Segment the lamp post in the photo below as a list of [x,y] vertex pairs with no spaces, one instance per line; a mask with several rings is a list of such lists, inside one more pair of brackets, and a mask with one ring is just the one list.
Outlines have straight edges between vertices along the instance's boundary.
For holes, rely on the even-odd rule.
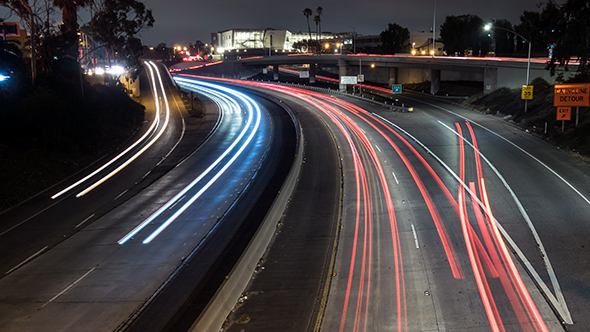
[[[506,31],[514,34],[518,36],[523,39],[523,40],[529,44],[528,51],[527,73],[526,83],[527,87],[529,85],[530,77],[530,73],[531,51],[531,41],[528,40],[524,37],[516,32],[512,30],[501,27],[495,27],[490,23],[489,23],[484,26],[485,31],[489,31],[492,29],[498,29]],[[529,100],[525,99],[525,110],[524,108],[525,114],[527,111],[528,101]]]
[[435,40],[436,24],[436,0],[434,0],[433,18],[432,35],[432,57],[434,57],[436,53],[436,44]]

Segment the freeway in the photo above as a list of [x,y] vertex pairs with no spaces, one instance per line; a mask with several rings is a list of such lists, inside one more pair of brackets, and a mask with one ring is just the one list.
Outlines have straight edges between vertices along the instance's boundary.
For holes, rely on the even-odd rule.
[[[149,107],[151,117],[135,140],[102,166],[88,169],[49,191],[42,193],[28,203],[3,215],[0,232],[3,258],[0,285],[0,331],[50,330],[55,331],[110,331],[128,327],[152,299],[165,292],[168,285],[173,284],[175,273],[186,265],[185,259],[203,246],[216,247],[217,253],[226,249],[206,240],[219,229],[235,233],[243,222],[240,218],[225,218],[230,209],[243,199],[262,195],[254,189],[275,180],[276,160],[268,167],[269,156],[276,155],[284,159],[280,151],[289,151],[275,126],[286,127],[270,110],[274,105],[267,103],[265,107],[244,93],[206,82],[194,83],[193,87],[202,97],[215,103],[219,112],[208,111],[201,125],[192,124],[194,130],[186,132],[181,108],[171,91],[174,87],[163,66],[146,63],[154,104]],[[206,267],[200,274],[201,279],[209,271]]]
[[[588,263],[584,241],[590,233],[585,216],[590,212],[589,166],[500,120],[425,96],[405,95],[399,98],[415,107],[413,113],[399,113],[342,95],[328,95],[288,86],[240,81],[279,96],[286,103],[319,117],[335,138],[335,143],[307,141],[306,145],[320,145],[327,150],[336,149],[342,161],[342,215],[334,221],[341,225],[333,268],[328,274],[325,293],[318,289],[318,278],[303,286],[300,273],[288,277],[283,263],[266,261],[265,268],[246,289],[251,298],[234,313],[234,321],[246,314],[249,322],[231,326],[228,331],[269,330],[281,326],[284,331],[320,330],[325,331],[560,331],[585,331],[590,324],[586,313],[589,309],[586,272]],[[271,317],[258,308],[278,294],[289,301],[283,310],[274,310]],[[304,308],[297,301],[310,301],[300,294],[309,292],[319,295],[306,306],[321,309],[305,311],[307,316],[293,315],[294,308]],[[293,256],[292,252],[281,251],[282,245],[275,245],[267,255],[276,257]],[[289,292],[284,286],[289,280],[300,287]],[[305,322],[284,324],[292,315]],[[319,251],[315,259],[322,260],[331,257]],[[281,279],[273,281],[273,274]]]

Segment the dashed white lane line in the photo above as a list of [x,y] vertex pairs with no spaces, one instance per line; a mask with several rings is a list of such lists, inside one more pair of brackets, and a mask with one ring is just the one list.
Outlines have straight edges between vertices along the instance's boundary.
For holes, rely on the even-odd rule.
[[96,269],[96,267],[94,267],[88,271],[83,275],[75,281],[62,291],[56,295],[47,302],[40,307],[41,308],[45,307],[47,305],[52,302],[65,293],[73,287],[83,279]]
[[40,250],[29,257],[22,262],[5,273],[5,275],[7,275],[16,270],[30,261],[45,251],[48,247],[49,246],[46,246]]

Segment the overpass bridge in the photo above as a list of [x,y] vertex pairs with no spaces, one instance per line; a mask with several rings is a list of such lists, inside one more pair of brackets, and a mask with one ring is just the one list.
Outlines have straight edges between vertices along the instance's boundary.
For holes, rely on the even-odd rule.
[[[310,83],[315,83],[315,74],[317,67],[344,76],[352,76],[362,73],[367,81],[391,85],[396,84],[418,83],[427,81],[431,81],[431,93],[437,93],[440,87],[440,81],[474,81],[483,82],[484,93],[489,93],[500,87],[519,88],[526,83],[527,59],[519,58],[479,57],[459,57],[355,54],[339,55],[288,54],[267,56],[245,57],[224,61],[225,75],[231,75],[235,77],[243,77],[252,72],[259,71],[266,66],[274,66],[274,79],[278,79],[278,66],[309,65]],[[563,73],[565,78],[577,70],[577,65],[570,65],[570,71],[566,72],[562,68],[558,68],[554,77],[546,69],[547,58],[532,58],[530,64],[530,80],[540,76],[553,85],[558,73]]]

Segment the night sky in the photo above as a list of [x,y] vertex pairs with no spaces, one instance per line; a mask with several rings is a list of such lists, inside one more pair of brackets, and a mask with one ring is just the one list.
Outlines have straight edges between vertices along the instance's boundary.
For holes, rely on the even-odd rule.
[[[377,34],[386,29],[388,23],[396,23],[413,31],[429,31],[433,20],[433,0],[369,0],[353,1],[331,0],[310,1],[272,0],[208,0],[204,1],[184,0],[145,0],[146,6],[152,10],[155,21],[154,27],[141,33],[141,38],[144,44],[154,46],[163,41],[170,46],[178,43],[187,44],[200,40],[205,43],[210,43],[210,33],[236,28],[264,28],[287,29],[292,32],[307,31],[307,24],[302,10],[309,6],[314,12],[319,5],[323,8],[322,23],[322,31],[339,32],[356,30],[357,34],[368,35]],[[475,14],[485,20],[494,19],[507,19],[514,24],[518,24],[520,16],[524,10],[533,11],[541,11],[537,6],[542,0],[436,0],[436,21],[437,31],[447,15]],[[87,14],[81,13],[81,23],[88,20]],[[311,16],[309,21],[313,32],[316,28]],[[0,7],[0,17],[5,17],[6,10]],[[13,16],[9,21],[16,20]]]

